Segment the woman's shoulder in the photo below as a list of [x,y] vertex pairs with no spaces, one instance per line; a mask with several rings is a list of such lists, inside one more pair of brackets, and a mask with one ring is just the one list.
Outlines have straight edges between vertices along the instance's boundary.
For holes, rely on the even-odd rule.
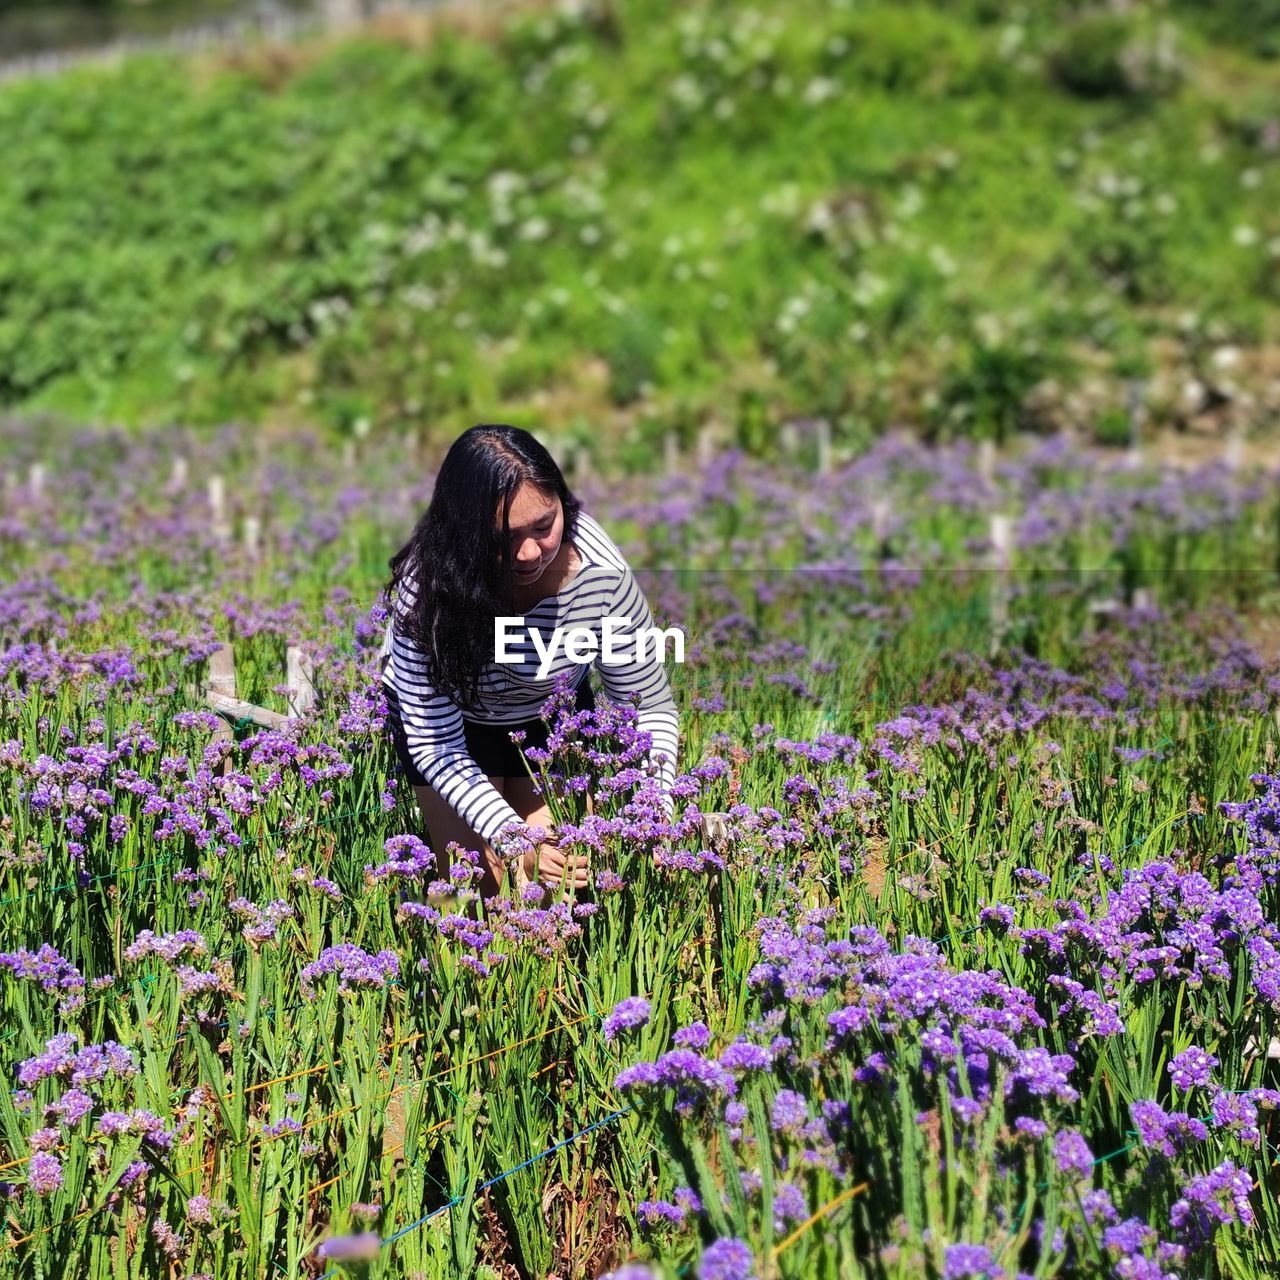
[[579,510],[574,544],[591,564],[624,571],[628,567],[625,557],[604,528],[586,510]]

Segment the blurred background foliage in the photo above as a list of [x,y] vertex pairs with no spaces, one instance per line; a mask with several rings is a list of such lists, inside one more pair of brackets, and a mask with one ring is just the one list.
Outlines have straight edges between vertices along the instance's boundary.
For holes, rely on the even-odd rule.
[[[8,181],[0,186],[0,408],[125,423],[322,422],[337,435],[412,429],[443,440],[477,419],[554,424],[594,443],[608,427],[634,437],[672,425],[690,437],[706,422],[753,450],[786,419],[824,417],[851,448],[904,421],[935,439],[1081,426],[1103,442],[1128,438],[1133,385],[1140,386],[1144,421],[1210,434],[1266,424],[1280,408],[1275,304],[1280,290],[1280,0],[1148,3],[997,2],[587,0],[556,5],[531,1],[383,18],[357,35],[183,57],[157,53],[0,83]],[[164,11],[171,2],[98,3],[97,9]],[[0,0],[0,18],[22,12],[18,0]],[[224,12],[171,0],[187,15]]]

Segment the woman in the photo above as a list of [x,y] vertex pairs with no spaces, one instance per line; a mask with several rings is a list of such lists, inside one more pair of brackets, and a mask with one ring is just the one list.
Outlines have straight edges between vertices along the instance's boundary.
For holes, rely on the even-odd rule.
[[[599,642],[604,618],[613,619],[614,652],[626,655],[629,635],[654,625],[651,610],[620,550],[569,490],[554,459],[528,431],[501,424],[481,424],[466,430],[449,449],[437,476],[431,502],[405,546],[390,561],[391,579],[384,591],[391,613],[381,653],[393,743],[423,812],[432,848],[440,858],[451,840],[482,855],[481,897],[493,896],[503,882],[502,839],[512,824],[524,822],[550,830],[550,817],[509,734],[524,729],[523,746],[545,747],[548,730],[537,714],[553,690],[557,674],[575,670],[578,710],[594,708],[587,664],[576,663],[560,645],[546,668],[528,631],[536,628],[548,653],[555,628],[590,628]],[[594,658],[605,693],[616,702],[638,692],[638,728],[652,732],[651,760],[657,771],[669,815],[678,743],[678,717],[663,663],[610,660]],[[521,864],[528,879],[583,888],[590,882],[588,865],[545,842]],[[505,646],[516,663],[496,662],[495,618],[523,616],[522,635]]]

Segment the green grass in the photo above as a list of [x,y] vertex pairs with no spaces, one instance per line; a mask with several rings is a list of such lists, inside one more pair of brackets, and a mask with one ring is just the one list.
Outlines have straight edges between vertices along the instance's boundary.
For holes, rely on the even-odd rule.
[[[1280,180],[1264,131],[1278,70],[1234,38],[1230,22],[1177,10],[1177,81],[1150,87],[1114,67],[1109,36],[1072,25],[1073,6],[1045,4],[1017,23],[997,5],[681,4],[621,0],[606,21],[517,11],[499,39],[442,30],[427,47],[375,34],[229,65],[151,57],[0,87],[9,181],[0,193],[0,407],[130,423],[318,420],[337,430],[410,426],[445,436],[480,418],[535,423],[557,408],[535,396],[580,384],[583,359],[603,359],[611,372],[603,392],[574,402],[582,425],[634,422],[653,412],[742,425],[734,389],[757,385],[773,424],[788,415],[826,414],[852,443],[905,416],[938,435],[1000,433],[1025,420],[1028,388],[1049,375],[1070,387],[1088,362],[1108,378],[1169,364],[1181,380],[1213,344],[1271,342],[1280,260],[1273,251]],[[1062,76],[1087,56],[1102,67],[1104,96],[1085,96]],[[1023,374],[975,392],[972,366],[1016,363],[1031,349]],[[1139,8],[1116,35],[1122,47],[1148,48],[1155,18]],[[860,214],[816,233],[806,222],[820,200]],[[504,212],[489,193],[501,174],[519,180]],[[795,298],[811,303],[788,332],[778,322]]]

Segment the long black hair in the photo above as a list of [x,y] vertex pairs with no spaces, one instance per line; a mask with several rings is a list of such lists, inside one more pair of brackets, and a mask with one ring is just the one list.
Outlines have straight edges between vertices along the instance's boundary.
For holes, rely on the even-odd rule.
[[[516,494],[525,482],[561,500],[564,516],[563,538],[573,540],[581,504],[568,488],[560,468],[545,447],[528,431],[505,424],[478,424],[464,431],[451,446],[440,467],[430,503],[407,542],[389,561],[391,576],[381,595],[389,606],[396,591],[395,629],[423,651],[432,688],[451,697],[463,710],[476,707],[480,674],[493,657],[495,617],[514,614],[514,568],[510,551],[509,510]],[[501,505],[501,529],[494,523]]]

